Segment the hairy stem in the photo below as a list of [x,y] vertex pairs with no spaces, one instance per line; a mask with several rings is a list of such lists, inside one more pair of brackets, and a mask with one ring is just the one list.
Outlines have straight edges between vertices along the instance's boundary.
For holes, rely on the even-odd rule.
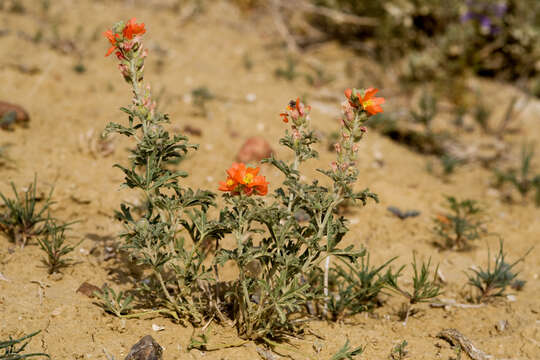
[[[323,289],[325,301],[324,302],[323,313],[323,317],[326,318],[327,316],[329,296],[329,288],[328,283],[330,263],[330,255],[327,255],[325,263],[324,276],[324,280]],[[324,218],[320,224],[318,233],[316,238],[320,238],[323,234],[332,213],[335,208],[343,199],[338,196],[331,204],[327,210]],[[328,254],[329,249],[329,245],[327,241],[327,248],[326,250]]]
[[[292,169],[296,171],[297,169],[298,171],[299,164],[299,160],[298,151],[295,151],[295,157]],[[294,199],[294,193],[290,191],[289,198],[288,211],[291,212]]]
[[174,299],[170,294],[166,287],[165,283],[161,274],[157,269],[154,269],[154,272],[167,299],[171,304],[172,305],[176,307],[176,305]]

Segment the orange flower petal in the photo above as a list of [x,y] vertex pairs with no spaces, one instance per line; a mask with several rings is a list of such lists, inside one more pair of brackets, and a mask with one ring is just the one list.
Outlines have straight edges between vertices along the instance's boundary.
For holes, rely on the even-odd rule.
[[249,174],[253,175],[253,177],[256,177],[258,174],[260,170],[260,168],[259,167],[253,168],[249,167],[251,168],[247,168],[246,173]]
[[229,187],[225,181],[220,181],[219,184],[218,190],[223,191],[229,191]]
[[123,30],[123,33],[124,37],[130,40],[135,36],[144,34],[146,32],[144,23],[138,24],[136,24],[136,18],[131,18],[126,24]]
[[365,92],[364,96],[362,101],[365,101],[371,99],[379,90],[375,88],[368,88]]
[[106,54],[105,53],[105,57],[108,57],[116,48],[116,46],[111,46],[108,50]]
[[256,191],[258,195],[263,196],[267,194],[268,192],[268,183],[265,182],[263,185],[260,185],[255,187],[255,191]]
[[296,110],[299,112],[297,113],[301,113],[300,106],[300,101],[299,96],[296,100],[295,104]]
[[446,216],[441,214],[437,214],[436,217],[436,218],[438,221],[447,225],[449,225],[451,224],[451,220]]
[[230,177],[234,180],[239,183],[241,183],[244,176],[246,170],[245,168],[245,164],[241,163],[233,163],[230,168],[226,171],[229,176]]

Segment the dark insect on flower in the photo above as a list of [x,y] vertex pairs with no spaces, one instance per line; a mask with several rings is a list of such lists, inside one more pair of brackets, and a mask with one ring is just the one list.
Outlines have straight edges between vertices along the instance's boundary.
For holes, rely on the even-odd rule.
[[291,100],[288,105],[291,109],[294,109],[296,106],[296,102],[295,100]]

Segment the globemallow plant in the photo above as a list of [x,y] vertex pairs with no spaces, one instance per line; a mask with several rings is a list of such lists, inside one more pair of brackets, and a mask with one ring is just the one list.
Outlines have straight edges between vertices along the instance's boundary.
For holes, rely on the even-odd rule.
[[[301,170],[305,162],[318,156],[314,146],[318,141],[310,125],[310,108],[298,99],[290,101],[280,116],[289,126],[279,143],[292,151],[292,160],[286,161],[271,157],[263,161],[281,172],[284,180],[270,192],[271,185],[258,167],[234,162],[226,171],[226,177],[216,187],[223,192],[223,207],[211,212],[209,208],[216,207],[215,194],[209,191],[189,188],[182,185],[180,179],[187,176],[186,172],[168,170],[170,159],[183,159],[188,152],[198,148],[181,135],[170,135],[163,126],[169,121],[168,116],[158,112],[149,88],[143,85],[144,60],[147,54],[142,42],[145,26],[132,19],[127,22],[118,22],[105,34],[112,45],[106,55],[114,54],[119,62],[120,72],[133,91],[132,105],[121,109],[129,116],[127,124],[110,123],[106,129],[135,139],[136,145],[132,152],[130,166],[116,165],[125,175],[124,186],[141,191],[148,205],[145,213],[136,217],[127,204],[122,204],[118,217],[125,223],[124,248],[136,262],[150,269],[153,276],[142,283],[140,290],[153,308],[178,320],[188,320],[196,325],[212,318],[225,323],[229,317],[233,321],[242,339],[264,341],[271,344],[287,335],[300,332],[309,307],[320,309],[323,318],[329,317],[329,307],[336,295],[329,286],[329,277],[337,260],[369,275],[357,274],[361,278],[366,278],[362,292],[369,295],[369,300],[359,300],[368,309],[367,301],[373,301],[382,287],[380,281],[371,281],[386,264],[381,267],[358,266],[358,260],[367,256],[367,250],[339,246],[347,232],[347,220],[337,212],[343,201],[366,204],[369,198],[377,200],[377,196],[368,190],[356,191],[355,185],[359,178],[357,166],[359,151],[358,143],[368,131],[363,125],[371,116],[381,112],[384,98],[376,97],[377,89],[346,89],[339,141],[335,144],[336,158],[327,169],[320,169],[318,173],[329,178],[329,186],[321,185],[320,179],[306,181]],[[219,273],[225,263],[233,264],[238,269],[238,277],[227,283],[220,281]],[[301,212],[307,214],[305,221],[299,221],[295,215]],[[215,253],[206,250],[208,242],[215,243]],[[220,246],[224,237],[231,241],[227,247]],[[220,214],[213,219],[211,213]]]

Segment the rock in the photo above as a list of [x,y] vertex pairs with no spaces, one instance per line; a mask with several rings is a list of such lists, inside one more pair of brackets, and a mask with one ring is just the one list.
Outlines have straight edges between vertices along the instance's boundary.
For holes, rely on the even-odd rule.
[[150,335],[146,335],[138,342],[132,347],[125,360],[162,360],[162,355],[163,349]]
[[495,326],[498,332],[504,332],[508,327],[508,321],[506,320],[499,320],[496,324]]
[[91,298],[95,297],[94,292],[101,292],[100,288],[94,285],[87,282],[83,282],[76,291],[77,292],[82,294],[90,298]]
[[9,102],[0,101],[0,127],[4,129],[10,128],[14,123],[18,123],[20,125],[26,125],[30,119],[27,111],[20,106],[15,104],[7,103]]
[[237,155],[236,160],[240,162],[247,163],[255,161],[259,161],[270,156],[273,152],[268,142],[264,138],[257,136],[248,138],[242,146]]
[[189,125],[185,125],[187,126],[184,126],[183,131],[184,132],[191,135],[199,137],[202,135],[202,131],[200,128]]

